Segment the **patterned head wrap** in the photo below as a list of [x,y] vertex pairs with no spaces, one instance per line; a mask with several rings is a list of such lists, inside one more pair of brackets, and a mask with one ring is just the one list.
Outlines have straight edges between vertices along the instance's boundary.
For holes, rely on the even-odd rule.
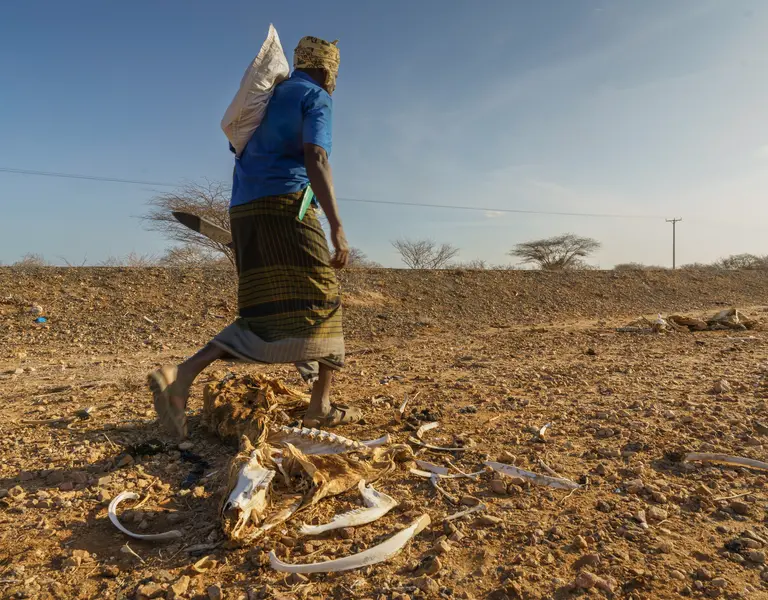
[[338,73],[340,61],[339,51],[336,45],[338,40],[330,42],[314,37],[307,36],[300,40],[294,52],[294,68],[319,68],[327,71],[335,84],[335,79]]

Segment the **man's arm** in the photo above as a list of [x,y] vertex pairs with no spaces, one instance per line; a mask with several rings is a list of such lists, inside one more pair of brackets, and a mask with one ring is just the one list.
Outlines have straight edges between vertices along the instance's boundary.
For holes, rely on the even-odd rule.
[[304,146],[305,165],[312,189],[320,204],[328,220],[331,231],[331,241],[336,252],[331,264],[338,269],[342,269],[347,265],[349,257],[349,251],[343,228],[339,214],[333,187],[332,172],[326,151],[321,147],[307,142]]

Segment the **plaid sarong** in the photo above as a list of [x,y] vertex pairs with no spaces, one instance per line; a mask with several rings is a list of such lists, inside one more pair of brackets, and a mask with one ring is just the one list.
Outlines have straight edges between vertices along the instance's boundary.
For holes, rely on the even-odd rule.
[[296,363],[305,379],[313,379],[317,369],[316,361],[335,369],[342,368],[344,361],[341,300],[335,271],[330,265],[330,252],[315,208],[311,206],[301,222],[297,217],[303,194],[302,192],[264,198],[230,208],[230,219],[238,272],[238,296],[239,318],[219,333],[212,342],[241,360],[264,363]]

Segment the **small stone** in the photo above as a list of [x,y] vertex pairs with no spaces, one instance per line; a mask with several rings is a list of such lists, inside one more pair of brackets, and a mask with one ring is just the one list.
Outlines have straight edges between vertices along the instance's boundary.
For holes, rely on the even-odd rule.
[[743,515],[749,515],[750,511],[750,505],[742,501],[736,500],[730,502],[730,507],[736,514]]
[[348,528],[343,528],[339,530],[339,535],[342,539],[349,540],[354,539],[355,535],[355,529],[351,527],[346,527]]
[[460,498],[460,504],[465,506],[472,507],[479,505],[481,502],[479,499],[472,496],[467,495]]
[[109,503],[111,499],[111,495],[108,491],[103,489],[99,489],[97,493],[97,500],[101,503],[106,504],[104,503]]
[[[220,584],[217,583],[212,585],[207,588],[207,593],[209,600],[223,600],[224,594]],[[291,576],[296,575],[295,573]]]
[[682,581],[686,580],[686,575],[680,571],[678,570],[672,570],[669,574],[670,578],[674,579],[675,580]]
[[588,548],[588,544],[582,535],[577,535],[574,539],[572,545],[575,549],[580,550],[584,550]]
[[578,559],[574,563],[572,567],[575,570],[579,570],[586,566],[594,567],[600,563],[600,555],[596,553],[591,553],[583,555]]
[[493,492],[500,495],[504,495],[507,494],[507,485],[503,480],[499,479],[493,479],[490,484]]
[[422,576],[414,581],[414,585],[420,590],[429,596],[436,596],[440,593],[440,588],[435,580],[427,576]]
[[765,564],[766,560],[766,555],[764,551],[751,550],[746,554],[746,558],[751,562],[758,564]]
[[164,596],[165,592],[164,588],[161,584],[152,582],[138,587],[136,591],[136,600],[148,600],[156,598],[160,598]]
[[490,527],[498,525],[503,522],[501,518],[495,517],[491,515],[480,515],[474,522],[475,525],[481,527]]
[[105,578],[117,578],[120,574],[120,569],[115,565],[105,565],[101,570],[101,576]]
[[508,451],[503,451],[499,456],[499,462],[511,465],[514,465],[517,461],[517,457],[513,454]]
[[4,488],[0,488],[0,499],[2,499],[8,496],[9,494],[9,490]]
[[135,461],[133,457],[129,454],[126,454],[119,458],[116,464],[118,468],[126,467],[132,465]]
[[304,575],[300,573],[291,573],[288,578],[288,582],[291,586],[300,585],[307,583],[309,579]]
[[178,449],[182,451],[187,451],[191,450],[194,446],[194,443],[190,441],[185,441],[178,444]]
[[183,575],[174,583],[170,587],[168,596],[168,600],[177,600],[186,594],[190,584],[191,580],[189,576]]
[[712,392],[715,394],[724,394],[728,393],[733,389],[728,381],[723,379],[718,381],[713,385]]
[[596,587],[599,577],[590,572],[586,571],[582,571],[576,578],[573,585],[576,589],[591,589]]
[[646,517],[648,522],[652,523],[656,523],[664,521],[669,517],[667,511],[655,506],[651,506],[646,511]]
[[70,481],[66,481],[62,483],[61,483],[58,488],[61,491],[70,491],[74,489],[74,483]]
[[696,579],[703,581],[710,581],[713,577],[709,570],[704,567],[699,567],[696,572]]
[[443,566],[441,560],[436,556],[428,556],[422,564],[423,573],[430,575],[435,575],[441,570]]
[[461,531],[457,530],[450,534],[449,539],[452,542],[457,543],[462,541],[466,536]]
[[728,583],[724,578],[714,578],[710,583],[713,587],[718,588],[723,588],[727,587]]
[[110,485],[112,481],[112,477],[110,475],[106,475],[99,478],[98,478],[97,482],[97,486],[100,487],[106,487]]
[[448,541],[442,539],[437,542],[433,548],[433,550],[436,554],[441,555],[451,552],[452,547]]
[[72,551],[71,556],[78,559],[80,562],[80,564],[93,562],[93,558],[89,552],[85,550],[80,549],[76,549]]

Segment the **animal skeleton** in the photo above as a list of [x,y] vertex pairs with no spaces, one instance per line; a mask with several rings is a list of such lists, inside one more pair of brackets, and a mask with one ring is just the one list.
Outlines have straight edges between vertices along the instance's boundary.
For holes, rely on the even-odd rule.
[[[239,453],[230,461],[228,484],[220,509],[223,530],[229,540],[240,543],[251,542],[300,511],[312,506],[324,498],[344,493],[365,481],[372,482],[395,470],[398,463],[412,458],[412,452],[407,445],[387,445],[389,436],[366,442],[360,442],[316,429],[291,427],[275,422],[281,419],[287,420],[287,412],[303,406],[296,393],[266,378],[247,377],[236,387],[229,380],[206,388],[204,398],[203,422],[225,440],[238,435],[240,442]],[[374,504],[355,515],[341,515],[325,526],[349,526],[338,523],[356,520],[362,524],[380,517],[397,504],[394,500],[369,488],[361,488],[365,500]],[[279,395],[288,399],[280,406],[274,397]],[[243,381],[247,390],[243,394]]]

